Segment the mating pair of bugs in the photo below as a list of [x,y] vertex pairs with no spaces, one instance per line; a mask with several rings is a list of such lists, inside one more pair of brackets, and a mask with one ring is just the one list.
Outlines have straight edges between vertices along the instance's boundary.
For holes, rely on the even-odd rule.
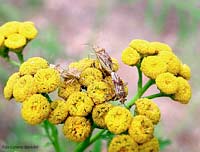
[[[125,86],[122,80],[118,75],[113,69],[113,65],[112,60],[108,53],[106,52],[104,48],[96,47],[98,46],[94,46],[92,47],[95,53],[96,57],[100,64],[101,68],[102,68],[111,76],[113,84],[114,84],[115,92],[114,100],[118,100],[122,103],[124,103],[126,100],[126,95],[124,86]],[[56,65],[56,69],[60,72],[62,77],[65,79],[72,80],[71,82],[73,82],[74,79],[78,79],[80,75],[80,71],[77,70],[72,68],[73,69],[63,70],[59,68],[61,67],[57,66]],[[69,80],[68,82],[70,82]]]

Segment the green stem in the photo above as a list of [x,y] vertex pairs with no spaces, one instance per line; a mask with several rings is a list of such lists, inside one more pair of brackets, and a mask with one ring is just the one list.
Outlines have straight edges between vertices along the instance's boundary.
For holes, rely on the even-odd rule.
[[159,97],[170,97],[171,99],[171,95],[168,95],[160,92],[160,93],[155,94],[147,96],[143,97],[145,98],[152,99]]
[[137,67],[138,73],[138,90],[139,92],[142,88],[142,73],[140,69],[140,65],[141,66],[139,63],[136,67]]
[[24,61],[24,58],[22,52],[18,52],[20,53],[16,53],[19,61],[20,61],[21,65]]
[[99,139],[101,135],[106,131],[104,129],[100,131],[96,134],[90,138],[91,137],[89,137],[84,141],[79,144],[78,145],[75,150],[74,152],[82,152],[89,146],[93,143],[98,139]]
[[50,97],[47,93],[40,93],[45,97],[46,97],[49,103],[53,102],[52,101]]
[[9,58],[5,58],[6,61],[12,65],[16,67],[20,67],[20,63],[16,62],[17,61],[12,60]]

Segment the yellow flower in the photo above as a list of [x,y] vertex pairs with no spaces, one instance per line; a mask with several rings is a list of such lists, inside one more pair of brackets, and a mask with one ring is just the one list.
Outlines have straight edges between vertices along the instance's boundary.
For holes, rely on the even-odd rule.
[[37,93],[38,89],[37,91],[36,85],[34,79],[31,75],[26,75],[18,79],[13,88],[13,95],[16,101],[21,102],[25,101],[26,99],[36,93]]
[[99,104],[109,100],[109,98],[110,100],[112,96],[111,95],[111,89],[108,84],[104,83],[106,82],[94,81],[93,83],[88,86],[87,91],[89,97],[93,99],[91,100],[93,100],[95,104]]
[[150,140],[140,145],[139,146],[139,152],[159,152],[159,143],[158,139],[154,137],[155,138],[153,138]]
[[150,49],[154,50],[151,52],[160,53],[158,52],[165,51],[172,52],[172,50],[170,46],[164,43],[158,42],[150,42]]
[[3,35],[0,35],[0,50],[1,48],[2,47],[4,43],[4,39],[5,39]]
[[136,104],[135,111],[137,115],[143,115],[150,119],[151,120],[153,124],[157,124],[160,120],[160,110],[158,106],[151,100],[146,98],[140,98],[142,99],[138,99],[135,103]]
[[140,68],[143,73],[148,77],[152,79],[156,79],[156,77],[160,74],[167,72],[167,65],[160,57],[156,56],[147,56],[149,57],[145,57],[142,61],[141,66],[141,68]]
[[103,104],[96,105],[93,109],[92,114],[92,118],[96,125],[97,125],[102,128],[106,128],[105,117],[108,111],[113,107],[112,104],[108,103],[101,103]]
[[142,55],[150,55],[155,54],[155,50],[151,49],[150,47],[150,43],[148,41],[139,39],[134,39],[136,40],[132,40],[129,44],[129,48],[130,47],[134,49],[138,51],[137,52],[141,54]]
[[18,52],[22,50],[17,50],[15,49],[19,49],[23,47],[26,43],[26,38],[23,36],[19,34],[12,34],[8,36],[4,43],[6,47],[9,47],[7,48],[13,49],[14,52]]
[[40,123],[45,120],[48,116],[50,111],[50,105],[48,101],[45,97],[40,94],[35,94],[22,103],[22,107],[21,112],[22,117],[28,124],[35,125]]
[[138,115],[134,117],[129,128],[129,130],[128,130],[130,135],[134,140],[135,141],[140,144],[144,143],[148,141],[153,137],[154,127],[152,121],[145,116],[141,115]]
[[121,134],[123,135],[118,135],[114,137],[109,145],[109,149],[108,152],[138,152],[138,145],[129,135],[125,135]]
[[47,60],[43,59],[45,58],[37,57],[31,57],[33,58],[29,58],[26,62],[22,63],[19,70],[20,74],[21,75],[25,75],[29,74],[32,75],[36,74],[38,70],[48,68],[48,64]]
[[107,127],[109,131],[115,134],[119,134],[126,131],[130,125],[132,118],[130,111],[125,108],[118,106],[112,108],[111,109],[107,114],[105,118],[105,122]]
[[167,94],[173,94],[177,91],[178,87],[178,82],[177,77],[172,74],[168,72],[164,73],[163,73],[157,76],[156,80],[156,84],[159,90],[164,93]]
[[57,88],[60,84],[60,75],[58,71],[54,69],[50,68],[46,68],[48,69],[42,69],[38,70],[36,74],[34,75],[34,79],[39,93],[48,93],[53,91],[57,89]]
[[78,61],[79,62],[72,62],[69,66],[69,68],[75,68],[79,70],[79,71],[83,71],[87,68],[92,67],[95,61],[94,59],[84,58],[83,59]]
[[140,54],[134,49],[130,47],[127,47],[127,48],[123,50],[121,58],[123,63],[129,65],[130,66],[134,66],[135,65],[139,62],[140,58]]
[[112,63],[112,67],[114,72],[118,71],[119,67],[119,64],[117,59],[111,57]]
[[75,92],[79,92],[81,90],[81,86],[78,81],[79,80],[74,80],[73,82],[67,83],[65,82],[67,81],[62,81],[60,86],[59,87],[58,92],[58,96],[66,100],[69,96],[70,95]]
[[4,88],[4,97],[8,100],[10,100],[13,96],[13,88],[17,81],[20,77],[19,72],[15,72],[17,73],[13,73],[9,78],[7,82],[5,87]]
[[35,26],[33,22],[27,22],[29,21],[25,22],[24,22],[20,24],[19,29],[19,34],[20,34],[27,38],[28,39],[33,39],[37,36],[38,32],[36,28],[35,27]]
[[161,53],[160,51],[158,55],[167,65],[167,71],[175,75],[177,75],[179,73],[181,66],[181,62],[179,58],[172,52],[166,51],[161,51]]
[[191,76],[191,72],[190,67],[186,64],[182,64],[179,72],[179,75],[187,80],[189,80]]
[[173,98],[175,98],[173,99],[183,104],[187,104],[191,98],[192,94],[191,87],[187,80],[183,79],[185,78],[180,77],[176,78],[178,79],[178,89],[176,93],[175,93]]
[[67,104],[69,111],[70,115],[77,116],[86,116],[91,112],[94,105],[94,104],[91,98],[87,96],[88,95],[84,92],[75,92],[73,93],[69,96],[67,100]]
[[79,142],[83,141],[90,135],[91,131],[91,125],[89,120],[88,120],[84,117],[75,116],[71,116],[67,118],[64,124],[63,128],[63,132],[66,138],[75,142]]
[[8,22],[4,24],[0,27],[0,34],[4,36],[4,37],[8,37],[9,35],[18,33],[19,27],[21,23],[16,21],[11,21],[9,22]]
[[[49,122],[51,122],[53,124],[59,124],[61,123],[67,118],[68,114],[68,108],[66,102],[62,100],[56,100],[52,102],[51,101],[51,105],[52,111],[50,113],[48,118]],[[56,107],[54,103],[56,102]]]
[[92,81],[101,81],[103,77],[102,72],[95,68],[88,68],[86,69],[81,73],[80,78],[80,83],[83,85],[88,86],[92,83],[94,82]]

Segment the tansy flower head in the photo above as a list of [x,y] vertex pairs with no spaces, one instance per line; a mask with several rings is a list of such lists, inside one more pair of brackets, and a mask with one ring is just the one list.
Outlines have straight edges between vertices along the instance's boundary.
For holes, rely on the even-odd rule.
[[134,117],[129,128],[129,130],[128,130],[130,135],[134,140],[135,141],[140,144],[144,143],[148,141],[153,137],[154,127],[152,121],[145,116],[141,115],[138,115]]
[[81,90],[81,86],[79,82],[77,81],[79,80],[74,80],[73,82],[67,83],[65,82],[67,81],[62,81],[59,87],[58,92],[58,96],[66,100],[69,96],[70,95],[75,92],[79,92]]
[[26,38],[22,35],[15,33],[16,34],[12,34],[8,36],[4,43],[6,47],[10,48],[11,49],[15,52],[17,52],[21,51],[21,49],[26,43]]
[[174,95],[173,97],[174,99],[175,100],[183,104],[187,104],[189,101],[191,97],[192,93],[190,83],[189,85],[188,81],[181,77],[176,78],[178,79],[178,87],[177,91]]
[[84,92],[75,92],[71,94],[67,100],[67,104],[69,111],[70,115],[77,116],[86,116],[91,112],[94,105],[94,104],[91,98],[87,96],[88,95]]
[[162,51],[165,51],[172,52],[172,50],[170,46],[164,43],[158,42],[150,42],[150,49],[152,49],[152,52],[158,53]]
[[186,64],[182,64],[180,69],[179,74],[180,76],[187,80],[189,80],[191,76],[191,72],[190,67]]
[[108,152],[138,152],[138,144],[128,135],[118,135],[114,137],[109,145],[109,149]]
[[14,85],[13,90],[13,95],[16,101],[21,102],[25,101],[26,99],[36,93],[37,93],[38,89],[37,91],[36,85],[34,79],[31,75],[26,75],[18,79]]
[[95,61],[94,59],[85,58],[81,60],[80,60],[77,62],[72,62],[69,66],[69,68],[75,68],[79,70],[79,71],[83,71],[87,68],[92,67]]
[[135,103],[136,104],[135,111],[137,115],[143,115],[150,119],[151,120],[153,124],[157,124],[159,122],[160,118],[160,110],[158,106],[151,100],[146,98],[140,98],[142,99],[138,99]]
[[109,85],[104,82],[98,81],[94,81],[93,83],[88,86],[87,91],[89,97],[91,97],[95,104],[99,104],[104,102],[107,101],[112,98],[111,91],[111,87],[110,89]]
[[[51,103],[52,106],[51,106],[53,110],[51,110],[51,111],[48,118],[49,122],[51,122],[53,124],[59,124],[61,123],[67,118],[68,114],[68,108],[66,102],[62,100],[56,100],[52,102]],[[56,107],[54,103],[54,102],[56,102]]]
[[28,124],[35,125],[40,123],[48,117],[50,110],[50,105],[48,101],[45,97],[40,94],[34,94],[24,102],[23,101],[21,112],[22,117]]
[[37,57],[31,57],[33,58],[29,58],[26,62],[22,63],[19,69],[20,75],[24,75],[28,74],[32,75],[36,74],[39,69],[43,69],[48,68],[48,64],[47,60],[43,59],[45,58]]
[[174,94],[177,90],[178,86],[178,82],[177,77],[172,74],[168,72],[167,73],[163,73],[157,76],[156,80],[156,84],[159,90],[164,93],[167,94]]
[[36,28],[35,27],[34,23],[32,22],[27,22],[29,21],[25,22],[24,22],[20,24],[19,29],[19,34],[20,34],[27,38],[28,39],[34,39],[37,35],[38,32]]
[[90,135],[91,131],[91,125],[89,121],[90,120],[88,120],[84,117],[75,116],[71,116],[67,118],[64,124],[63,128],[63,132],[66,138],[67,138],[75,142],[79,142],[83,141]]
[[17,73],[13,73],[9,78],[7,82],[5,87],[4,88],[4,97],[8,100],[10,100],[13,96],[13,88],[17,81],[20,77],[19,72],[15,72]]
[[60,75],[58,71],[54,69],[50,68],[46,68],[48,69],[42,69],[38,70],[36,74],[34,75],[34,79],[39,93],[48,93],[53,91],[57,89],[57,88],[60,84]]
[[132,49],[138,50],[136,51],[142,55],[150,55],[155,53],[155,51],[151,49],[150,48],[150,43],[148,41],[139,39],[134,39],[136,40],[132,40],[129,45],[129,47],[134,48]]
[[140,145],[139,146],[139,152],[159,152],[159,143],[158,139],[154,137],[155,138],[153,138],[150,140]]
[[118,106],[117,106],[110,109],[105,118],[105,122],[108,129],[110,131],[115,134],[119,134],[126,131],[130,125],[132,118],[130,111],[125,108]]
[[161,53],[160,51],[158,55],[167,65],[167,71],[175,75],[177,75],[179,73],[181,66],[181,62],[179,58],[172,52],[166,51],[161,51]]
[[163,61],[160,57],[156,56],[147,56],[149,57],[145,57],[142,61],[141,66],[141,68],[140,68],[143,73],[148,77],[152,79],[156,79],[156,78],[159,74],[164,73],[167,71],[167,66],[166,62]]
[[93,120],[95,123],[97,125],[102,128],[106,128],[105,117],[108,111],[113,107],[112,104],[108,103],[104,103],[97,105],[93,108],[92,115]]
[[12,21],[8,22],[4,24],[0,27],[0,35],[2,35],[7,38],[9,35],[13,34],[18,33],[19,29],[19,27],[21,23],[16,21]]
[[81,73],[80,78],[80,83],[85,86],[87,86],[91,84],[92,83],[94,82],[92,81],[101,81],[103,77],[102,72],[95,68],[88,68],[86,69]]
[[121,58],[123,63],[129,65],[130,66],[134,66],[135,65],[139,62],[140,58],[140,54],[134,49],[130,47],[127,47],[127,48],[123,50]]

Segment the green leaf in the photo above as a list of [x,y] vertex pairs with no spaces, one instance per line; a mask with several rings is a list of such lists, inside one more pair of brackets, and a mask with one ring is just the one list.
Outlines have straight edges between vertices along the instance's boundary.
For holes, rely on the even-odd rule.
[[92,152],[101,152],[102,150],[102,141],[103,140],[99,139],[94,143]]

